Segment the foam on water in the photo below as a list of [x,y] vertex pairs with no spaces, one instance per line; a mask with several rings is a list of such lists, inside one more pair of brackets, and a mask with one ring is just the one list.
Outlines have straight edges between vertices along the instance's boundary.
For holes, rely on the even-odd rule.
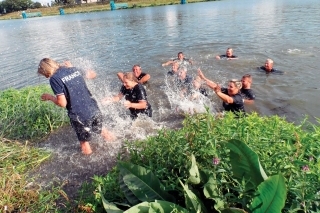
[[[192,99],[188,96],[182,96],[181,93],[175,85],[173,79],[168,76],[164,78],[164,85],[160,88],[167,98],[171,106],[166,105],[164,100],[160,100],[157,107],[153,106],[153,117],[151,118],[144,115],[139,116],[136,120],[131,120],[129,110],[125,108],[123,104],[124,100],[114,103],[104,104],[102,100],[106,97],[111,97],[119,93],[119,90],[122,84],[114,75],[103,79],[99,78],[86,81],[88,87],[97,101],[104,117],[104,126],[115,135],[117,139],[113,142],[106,142],[98,135],[94,135],[93,140],[89,142],[94,152],[90,156],[86,156],[81,153],[79,142],[73,129],[69,125],[51,134],[45,142],[40,143],[40,147],[53,153],[53,157],[47,162],[41,165],[39,169],[30,175],[38,177],[36,182],[42,187],[49,187],[55,182],[64,183],[64,190],[71,195],[78,189],[84,181],[89,181],[95,175],[104,175],[115,165],[116,160],[124,141],[142,140],[152,135],[156,135],[161,128],[175,128],[180,125],[171,123],[173,120],[181,122],[185,113],[198,113],[205,112],[207,107],[210,111],[214,113],[215,104],[197,91],[192,94],[198,93],[196,98]],[[74,66],[92,70],[96,66],[89,61],[80,58],[71,60]],[[146,91],[148,95],[153,92],[155,88],[147,88]]]

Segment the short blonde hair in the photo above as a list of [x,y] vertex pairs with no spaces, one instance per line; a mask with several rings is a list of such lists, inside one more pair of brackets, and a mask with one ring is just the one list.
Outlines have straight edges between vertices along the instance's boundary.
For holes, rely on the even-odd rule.
[[242,82],[240,80],[236,79],[232,79],[228,82],[230,83],[234,83],[235,86],[239,89],[243,88],[242,87]]
[[272,59],[267,59],[266,62],[268,62],[272,64],[274,63]]
[[39,74],[43,75],[47,77],[51,76],[59,69],[60,65],[55,61],[49,58],[43,58],[40,62],[38,68],[38,74]]
[[129,80],[134,82],[139,83],[138,79],[136,77],[133,72],[126,72],[125,74],[124,72],[123,78],[125,78]]

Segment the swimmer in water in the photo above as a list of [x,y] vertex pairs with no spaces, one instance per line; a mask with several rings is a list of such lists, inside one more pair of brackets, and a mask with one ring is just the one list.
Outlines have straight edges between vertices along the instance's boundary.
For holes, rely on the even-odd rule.
[[189,59],[185,58],[183,52],[179,52],[177,58],[167,61],[167,62],[162,64],[162,66],[166,66],[175,63],[173,62],[177,62],[179,66],[186,66],[190,64],[191,66],[193,63],[191,59]]
[[110,98],[110,97],[103,99],[103,103],[106,104],[110,102],[116,102],[120,101],[124,96],[126,100],[123,105],[128,109],[130,110],[131,115],[130,115],[132,119],[136,119],[138,116],[138,114],[145,114],[150,117],[152,117],[152,110],[151,106],[148,102],[147,99],[147,95],[145,90],[143,86],[141,85],[136,77],[133,72],[128,72],[123,74],[123,85],[120,90],[119,94]]
[[208,86],[215,91],[216,95],[223,101],[223,107],[225,111],[230,111],[234,113],[245,112],[243,99],[241,95],[240,90],[242,86],[242,84],[240,80],[236,80],[234,79],[229,81],[228,86],[227,88],[222,88],[216,83],[206,78],[200,69],[198,69],[198,74],[200,78],[206,82],[207,86]]
[[217,54],[216,59],[228,59],[226,60],[238,59],[238,57],[234,55],[233,54],[233,50],[232,48],[228,48],[226,51],[226,54],[224,55],[218,55]]
[[[139,65],[135,65],[132,67],[132,71],[140,84],[145,84],[150,79],[150,75],[143,72],[142,71],[141,66]],[[124,73],[122,72],[118,72],[117,75],[119,79],[120,79],[122,83],[124,82],[123,79]]]
[[265,61],[265,65],[263,66],[257,67],[261,70],[265,71],[267,75],[268,74],[272,73],[277,74],[284,74],[284,72],[276,69],[274,67],[273,69],[274,62],[272,61],[274,60],[268,59]]

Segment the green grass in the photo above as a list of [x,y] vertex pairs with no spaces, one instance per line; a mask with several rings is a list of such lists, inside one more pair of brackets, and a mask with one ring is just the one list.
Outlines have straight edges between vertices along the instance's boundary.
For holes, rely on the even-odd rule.
[[44,137],[54,130],[66,124],[68,120],[65,109],[60,108],[49,102],[44,102],[40,100],[41,93],[52,93],[50,87],[46,85],[27,87],[20,90],[14,89],[9,89],[4,91],[0,91],[0,130],[1,128],[0,136],[6,138],[14,140],[22,139],[23,140],[31,140],[35,141]]
[[28,210],[28,212],[56,212],[55,200],[63,193],[58,187],[52,187],[52,189],[43,189],[31,180],[28,176],[28,172],[36,168],[42,163],[50,158],[50,153],[44,151],[35,147],[35,143],[49,135],[53,131],[67,123],[67,118],[65,109],[59,108],[51,103],[40,101],[40,95],[45,92],[51,93],[50,87],[45,85],[28,87],[19,90],[15,89],[10,89],[0,92],[0,181],[0,206],[1,212],[5,207],[10,212],[14,210],[17,211]]
[[[223,202],[233,206],[241,207],[245,209],[247,201],[247,193],[243,182],[238,181],[233,178],[226,142],[231,139],[237,139],[243,141],[259,156],[261,164],[268,176],[282,173],[286,180],[287,194],[286,205],[282,212],[315,212],[320,211],[319,193],[320,189],[320,149],[320,125],[310,124],[306,120],[298,126],[277,116],[266,117],[253,114],[243,118],[236,118],[229,112],[222,118],[206,113],[193,116],[187,116],[183,123],[183,128],[176,130],[162,129],[157,135],[142,141],[126,141],[124,148],[126,154],[120,154],[118,158],[150,169],[163,183],[167,190],[174,190],[180,187],[178,180],[185,180],[189,177],[190,159],[191,153],[195,156],[199,169],[211,172],[216,179],[217,195]],[[101,202],[101,195],[110,201],[126,202],[118,184],[118,171],[116,167],[105,176],[95,176],[92,183],[85,183],[76,200],[68,200],[68,196],[63,192],[59,186],[53,186],[49,189],[41,188],[28,177],[29,171],[33,170],[46,161],[50,160],[50,153],[44,151],[35,147],[34,144],[68,122],[65,109],[60,108],[51,103],[40,101],[40,95],[45,92],[51,92],[51,88],[42,85],[24,88],[20,90],[11,89],[0,92],[0,130],[0,209],[16,210],[27,210],[31,212],[104,212]],[[179,199],[180,194],[174,195]],[[101,194],[98,189],[101,186]]]
[[[315,212],[320,211],[319,193],[320,189],[319,183],[320,179],[320,127],[306,122],[298,126],[288,122],[284,119],[277,116],[263,117],[253,114],[243,118],[234,118],[233,114],[227,113],[224,118],[218,118],[208,113],[185,118],[183,129],[177,130],[163,130],[156,136],[143,141],[127,142],[125,148],[129,151],[130,155],[121,156],[122,160],[142,166],[152,171],[162,182],[167,190],[176,190],[181,188],[178,180],[186,180],[189,175],[189,170],[191,163],[190,159],[191,153],[195,156],[199,169],[213,173],[216,179],[217,197],[232,207],[246,208],[248,193],[245,189],[244,182],[240,182],[233,178],[226,142],[231,139],[235,139],[243,141],[259,156],[261,164],[268,176],[282,173],[286,180],[287,196],[286,204],[282,212]],[[96,188],[101,187],[102,193],[108,201],[127,203],[120,190],[111,189],[119,189],[113,185],[118,180],[117,169],[115,169],[105,177],[96,177],[94,183]],[[93,197],[85,201],[91,204],[97,205],[97,200],[93,201]],[[219,160],[218,165],[213,162],[217,159]]]
[[[109,11],[110,9],[110,4],[108,3],[89,3],[85,4],[75,5],[62,6],[64,8],[65,14],[84,13],[96,12],[103,11]],[[122,0],[120,1],[116,1],[116,3],[128,3],[128,9],[134,8],[145,7],[150,7],[167,5],[180,4],[180,1],[176,0],[130,0],[126,1]],[[40,12],[41,12],[42,16],[50,16],[59,15],[59,8],[61,8],[61,6],[53,6],[51,7],[46,7],[35,9],[30,9],[26,10],[27,13]],[[22,18],[21,13],[23,11],[17,11],[19,12],[14,12],[5,14],[1,16],[0,15],[0,20],[17,19],[18,19]],[[207,0],[191,0],[187,3],[192,3],[203,2]]]

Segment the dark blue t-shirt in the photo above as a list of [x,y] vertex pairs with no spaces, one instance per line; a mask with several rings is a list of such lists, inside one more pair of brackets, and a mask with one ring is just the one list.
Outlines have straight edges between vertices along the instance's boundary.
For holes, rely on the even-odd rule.
[[271,71],[267,71],[265,67],[266,66],[262,66],[257,68],[260,68],[258,69],[265,71],[267,75],[268,74],[270,73],[282,75],[284,74],[284,72],[273,68],[272,67]]
[[233,55],[229,57],[226,55],[220,55],[220,59],[234,58],[237,58],[237,56]]
[[135,117],[136,117],[138,113],[144,113],[151,117],[152,115],[151,105],[148,103],[147,98],[146,92],[143,86],[139,83],[136,85],[135,85],[133,89],[126,89],[125,86],[122,86],[120,90],[120,93],[124,95],[126,100],[127,100],[133,103],[139,103],[139,101],[143,100],[147,101],[147,108],[145,109],[141,109],[129,108],[130,111],[132,116]]
[[[225,111],[238,112],[245,112],[243,99],[240,93],[239,93],[231,97],[233,98],[233,102],[234,103],[230,104],[223,102],[223,106],[225,110]],[[227,88],[221,88],[221,92],[227,95],[228,95],[228,91]]]
[[253,89],[247,89],[241,88],[240,92],[242,96],[243,99],[250,100],[255,100],[255,95],[252,90]]
[[55,95],[65,95],[67,102],[66,108],[68,112],[68,116],[73,120],[78,120],[82,122],[90,119],[94,116],[100,113],[96,100],[92,96],[83,77],[84,73],[85,74],[83,70],[73,67],[70,68],[66,67],[60,67],[50,78],[50,84],[53,91]]

